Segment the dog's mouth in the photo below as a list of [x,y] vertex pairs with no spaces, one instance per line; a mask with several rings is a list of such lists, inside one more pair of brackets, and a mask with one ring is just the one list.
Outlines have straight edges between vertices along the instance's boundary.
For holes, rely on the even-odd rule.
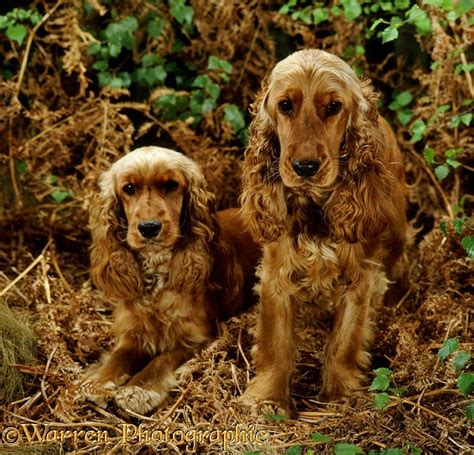
[[320,192],[326,192],[332,187],[337,176],[337,171],[332,169],[329,163],[322,165],[318,172],[311,176],[298,176],[293,170],[284,168],[280,170],[281,179],[284,185],[296,193],[300,194]]
[[156,227],[150,226],[142,226],[140,230],[140,225],[134,228],[129,227],[126,240],[130,248],[138,252],[154,252],[173,247],[179,239],[179,232],[172,232],[175,231],[164,224],[158,231]]

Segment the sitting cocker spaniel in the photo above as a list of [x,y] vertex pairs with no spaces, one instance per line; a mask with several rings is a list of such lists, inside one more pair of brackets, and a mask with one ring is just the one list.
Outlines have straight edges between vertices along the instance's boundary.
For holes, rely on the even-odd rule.
[[247,232],[236,208],[215,213],[214,196],[209,192],[201,170],[194,161],[175,151],[157,147],[144,147],[131,152],[117,161],[100,178],[100,193],[92,205],[90,226],[92,234],[91,273],[94,282],[106,297],[116,301],[114,330],[116,339],[114,349],[91,368],[81,388],[82,397],[105,407],[112,398],[119,407],[143,414],[152,411],[162,403],[174,382],[174,371],[214,337],[217,320],[233,316],[251,303],[254,272],[260,249]]
[[254,118],[251,125],[249,146],[246,152],[243,180],[242,213],[255,239],[263,244],[263,259],[259,268],[261,305],[259,315],[257,341],[254,356],[257,373],[245,392],[244,401],[271,402],[287,412],[291,410],[290,383],[296,356],[295,312],[298,304],[314,301],[328,303],[334,314],[333,327],[325,348],[325,364],[320,399],[324,401],[340,400],[359,388],[363,370],[370,365],[369,349],[373,336],[373,312],[382,301],[390,282],[405,282],[404,249],[407,233],[404,168],[403,161],[393,133],[384,119],[379,116],[376,105],[377,97],[368,81],[360,81],[349,66],[338,57],[320,50],[304,50],[295,53],[278,63],[262,84],[262,90],[253,107]]

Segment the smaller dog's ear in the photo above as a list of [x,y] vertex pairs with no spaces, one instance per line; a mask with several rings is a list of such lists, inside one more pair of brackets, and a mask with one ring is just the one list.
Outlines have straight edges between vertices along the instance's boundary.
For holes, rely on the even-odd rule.
[[217,223],[215,217],[215,197],[213,193],[209,191],[206,181],[202,173],[199,169],[193,169],[186,172],[187,184],[187,190],[184,197],[180,223],[185,239],[200,239],[209,244],[214,238],[217,228]]
[[132,253],[126,246],[125,240],[120,240],[118,236],[120,223],[120,205],[114,191],[113,175],[110,170],[102,175],[100,182],[102,191],[96,196],[91,205],[89,225],[92,236],[92,243],[90,255],[91,261],[91,275],[94,282],[106,297],[118,299],[132,299],[142,294],[143,286],[138,266]]

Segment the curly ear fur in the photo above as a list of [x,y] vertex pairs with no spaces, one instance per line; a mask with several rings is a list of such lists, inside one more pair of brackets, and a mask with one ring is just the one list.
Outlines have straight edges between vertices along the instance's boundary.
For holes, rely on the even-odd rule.
[[181,291],[188,289],[195,289],[202,284],[211,274],[212,265],[209,259],[212,246],[219,235],[219,227],[216,216],[215,205],[215,195],[208,190],[206,180],[199,169],[188,169],[185,173],[187,180],[188,189],[183,201],[181,216],[181,227],[183,239],[187,244],[175,255],[180,266],[174,267],[171,279],[173,286]]
[[199,239],[208,244],[213,240],[218,228],[215,212],[215,195],[208,190],[206,181],[201,172],[196,170],[186,172],[188,183],[188,189],[184,198],[181,219],[181,225],[183,230],[186,234],[185,238],[193,240]]
[[102,190],[92,203],[89,225],[92,236],[92,243],[90,255],[91,261],[91,275],[94,282],[107,298],[131,299],[136,297],[142,293],[143,285],[137,264],[131,251],[123,245],[123,241],[119,240],[118,233],[120,222],[119,214],[120,208],[118,201],[114,194],[112,176],[110,172],[106,172],[100,179]]
[[356,103],[357,109],[351,117],[346,134],[345,152],[348,160],[342,172],[342,178],[332,193],[325,207],[326,218],[335,240],[340,241],[345,240],[350,242],[365,241],[382,233],[386,228],[392,224],[397,212],[396,208],[393,203],[393,192],[397,185],[396,179],[383,162],[383,156],[384,138],[378,122],[378,113],[376,105],[377,95],[370,85],[370,81],[361,82],[364,97],[368,104],[362,107]]
[[250,126],[250,141],[245,154],[244,168],[242,178],[241,212],[255,240],[262,242],[272,242],[281,235],[285,228],[285,219],[287,215],[284,187],[281,181],[278,168],[279,150],[279,143],[276,131],[272,121],[265,109],[269,86],[267,77],[262,82],[261,92],[252,106],[252,112],[254,118]]

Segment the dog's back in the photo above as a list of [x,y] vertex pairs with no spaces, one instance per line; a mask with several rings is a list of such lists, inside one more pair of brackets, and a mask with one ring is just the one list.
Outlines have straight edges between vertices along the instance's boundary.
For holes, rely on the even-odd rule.
[[210,281],[211,297],[211,303],[216,316],[220,319],[226,319],[238,313],[255,302],[256,298],[253,292],[253,287],[255,283],[255,269],[261,253],[261,247],[253,240],[236,208],[232,208],[218,212],[217,216],[220,228],[220,235],[215,253],[213,270]]

